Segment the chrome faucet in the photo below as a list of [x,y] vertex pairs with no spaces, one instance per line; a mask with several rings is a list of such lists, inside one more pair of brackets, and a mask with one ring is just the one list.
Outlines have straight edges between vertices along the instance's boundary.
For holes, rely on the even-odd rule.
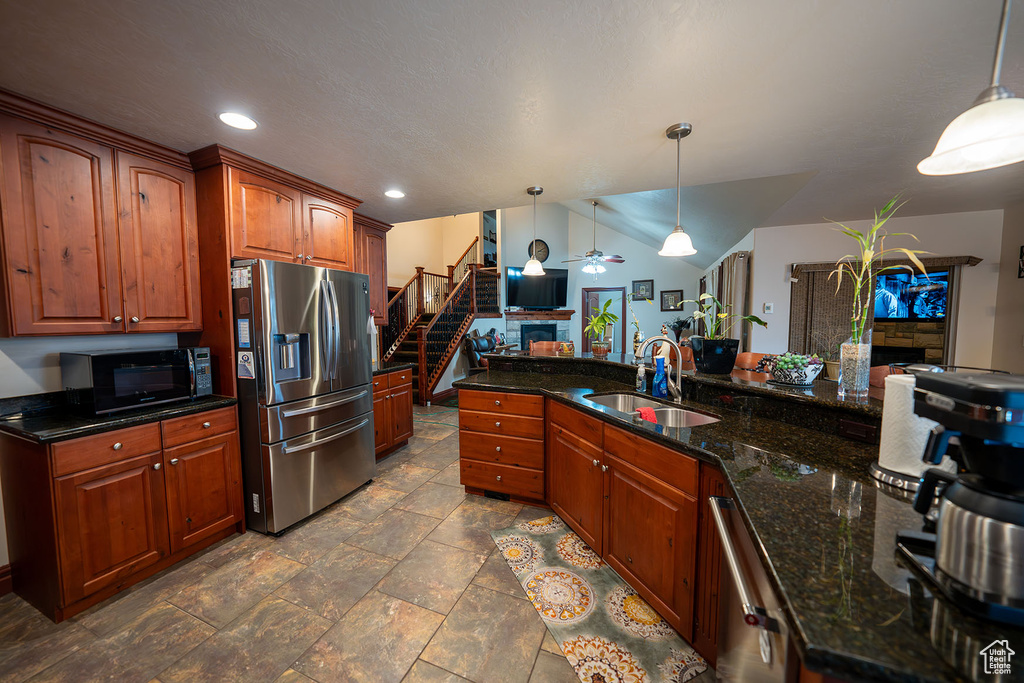
[[[670,344],[676,353],[676,382],[672,381],[671,370],[667,371],[667,385],[670,393],[676,403],[681,403],[681,391],[680,387],[682,358],[681,349],[677,342],[664,335],[655,336],[647,338],[641,345],[636,354],[636,358],[642,363],[648,347],[652,346],[654,342],[664,342]],[[656,366],[656,362],[652,352],[652,365]]]

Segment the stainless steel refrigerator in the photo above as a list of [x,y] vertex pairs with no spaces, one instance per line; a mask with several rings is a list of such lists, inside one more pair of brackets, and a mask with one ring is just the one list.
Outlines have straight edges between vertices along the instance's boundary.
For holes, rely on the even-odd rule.
[[231,272],[236,343],[236,364],[247,527],[265,533],[279,533],[359,487],[375,476],[371,357],[368,336],[369,300],[367,276],[311,266],[264,260],[233,261]]

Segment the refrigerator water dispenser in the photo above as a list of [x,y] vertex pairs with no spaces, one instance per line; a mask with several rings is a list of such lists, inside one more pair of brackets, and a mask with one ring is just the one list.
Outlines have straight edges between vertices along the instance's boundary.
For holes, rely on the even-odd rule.
[[279,382],[300,379],[309,379],[310,375],[309,366],[309,335],[305,333],[290,333],[288,334],[274,334],[273,339],[275,348],[274,357],[274,378]]

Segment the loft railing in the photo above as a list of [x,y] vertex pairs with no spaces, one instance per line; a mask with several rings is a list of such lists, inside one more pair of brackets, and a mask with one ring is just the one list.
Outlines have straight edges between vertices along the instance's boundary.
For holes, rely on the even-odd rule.
[[448,267],[448,274],[450,282],[454,284],[461,282],[469,270],[471,265],[478,264],[478,246],[479,238],[474,238],[469,246],[455,264]]
[[421,313],[431,315],[439,312],[452,290],[452,280],[446,275],[421,271],[422,276],[420,292],[423,300],[420,309]]
[[420,303],[422,290],[420,286],[422,269],[418,268],[416,274],[388,301],[388,323],[382,330],[382,336],[383,360],[389,360],[414,327],[420,316],[421,312]]
[[476,307],[475,312],[475,317],[494,318],[500,318],[502,314],[499,297],[500,291],[500,275],[494,270],[475,268],[475,287],[474,298]]

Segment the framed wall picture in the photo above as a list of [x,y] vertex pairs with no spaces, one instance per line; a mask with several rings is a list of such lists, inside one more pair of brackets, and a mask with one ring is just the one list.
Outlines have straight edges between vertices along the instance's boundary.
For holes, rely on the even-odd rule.
[[683,290],[662,290],[660,294],[661,296],[661,311],[673,311],[682,309],[683,294]]
[[632,281],[632,292],[634,300],[642,300],[653,301],[654,288],[653,285],[653,279],[647,280],[636,280]]

